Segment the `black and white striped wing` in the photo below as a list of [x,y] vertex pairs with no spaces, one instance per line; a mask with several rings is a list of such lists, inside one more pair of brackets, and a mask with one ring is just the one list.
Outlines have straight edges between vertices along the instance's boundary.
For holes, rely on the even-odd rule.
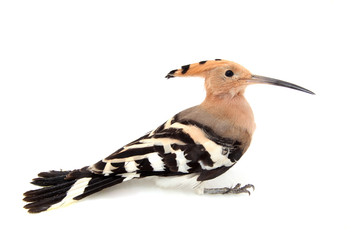
[[216,177],[228,170],[242,155],[242,150],[238,142],[228,139],[222,138],[213,133],[211,129],[198,123],[190,121],[178,121],[176,116],[153,131],[118,150],[106,158],[89,167],[90,172],[107,176],[115,175],[125,177],[124,181],[134,178],[150,176],[170,176],[187,174],[192,173],[199,173],[198,181],[208,180]]
[[127,145],[92,166],[72,171],[52,171],[39,173],[39,178],[35,178],[32,183],[43,188],[26,192],[24,200],[30,203],[24,206],[29,212],[34,213],[49,210],[68,205],[74,202],[110,186],[135,178],[150,176],[171,176],[189,174],[195,174],[199,176],[194,180],[201,181],[209,180],[216,177],[228,170],[241,156],[243,151],[240,143],[219,137],[208,127],[192,121],[179,121],[176,116],[155,130]]

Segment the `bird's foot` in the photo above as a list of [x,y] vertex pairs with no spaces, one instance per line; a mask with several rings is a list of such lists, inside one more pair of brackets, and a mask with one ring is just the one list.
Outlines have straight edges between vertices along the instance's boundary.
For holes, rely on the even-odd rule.
[[204,194],[233,194],[248,193],[250,196],[250,191],[247,189],[252,188],[254,192],[255,188],[254,185],[250,184],[248,184],[242,187],[240,183],[238,183],[235,187],[231,188],[226,187],[222,188],[205,188],[204,190]]

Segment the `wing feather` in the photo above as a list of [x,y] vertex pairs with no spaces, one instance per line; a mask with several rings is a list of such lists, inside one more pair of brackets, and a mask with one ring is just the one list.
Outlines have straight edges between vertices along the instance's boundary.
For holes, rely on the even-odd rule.
[[135,173],[141,176],[160,175],[166,176],[193,173],[201,173],[199,180],[207,180],[215,177],[223,173],[229,168],[241,157],[242,153],[240,146],[242,144],[230,139],[225,139],[218,136],[208,127],[192,121],[177,121],[177,115],[154,130],[140,138],[121,148],[106,158],[91,166],[89,168],[93,173],[107,175],[119,175],[129,173]]

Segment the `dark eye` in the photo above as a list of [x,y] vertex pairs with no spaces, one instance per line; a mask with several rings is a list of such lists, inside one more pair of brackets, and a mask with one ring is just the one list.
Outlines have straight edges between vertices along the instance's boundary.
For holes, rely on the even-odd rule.
[[232,77],[234,75],[233,71],[229,70],[228,69],[225,73],[225,76],[228,77]]

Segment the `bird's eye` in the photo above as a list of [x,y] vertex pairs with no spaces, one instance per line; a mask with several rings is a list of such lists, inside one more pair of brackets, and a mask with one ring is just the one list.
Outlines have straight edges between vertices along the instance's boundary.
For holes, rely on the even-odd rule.
[[229,70],[228,69],[225,73],[225,76],[228,77],[232,77],[234,75],[233,71]]

